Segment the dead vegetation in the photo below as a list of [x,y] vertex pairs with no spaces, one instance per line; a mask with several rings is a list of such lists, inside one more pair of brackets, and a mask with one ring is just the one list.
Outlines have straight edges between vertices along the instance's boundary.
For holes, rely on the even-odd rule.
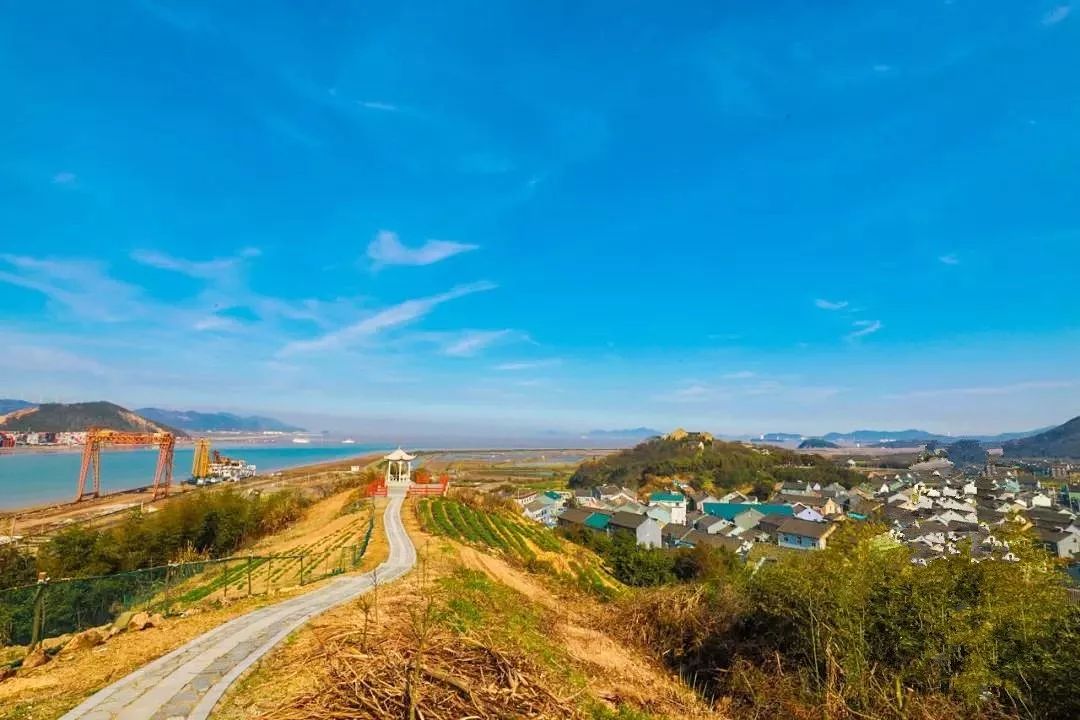
[[301,661],[325,666],[325,676],[318,688],[301,695],[263,716],[267,720],[299,720],[311,718],[421,718],[432,720],[515,717],[532,718],[569,718],[578,714],[574,702],[578,693],[563,698],[543,680],[542,673],[526,655],[508,653],[472,639],[459,637],[441,630],[431,633],[421,645],[415,637],[393,635],[384,637],[364,651],[355,637],[338,637],[308,653]]

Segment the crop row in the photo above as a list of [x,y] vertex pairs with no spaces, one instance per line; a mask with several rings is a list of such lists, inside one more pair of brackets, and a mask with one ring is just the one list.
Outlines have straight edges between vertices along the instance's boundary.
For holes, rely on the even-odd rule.
[[418,507],[421,523],[431,532],[500,550],[507,555],[528,563],[536,560],[534,546],[547,550],[558,550],[560,546],[557,540],[539,528],[532,528],[502,513],[481,511],[459,502],[442,498],[420,500]]

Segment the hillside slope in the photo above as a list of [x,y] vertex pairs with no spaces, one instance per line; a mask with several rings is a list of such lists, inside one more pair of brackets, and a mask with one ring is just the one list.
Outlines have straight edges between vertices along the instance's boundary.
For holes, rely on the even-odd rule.
[[[540,534],[550,532],[505,513],[460,515],[468,505],[446,501],[437,524],[433,519],[434,501],[404,516],[419,553],[418,570],[366,597],[326,613],[273,651],[228,693],[214,711],[218,720],[293,720],[312,717],[405,718],[414,704],[417,718],[556,718],[574,720],[640,720],[724,718],[647,651],[628,645],[613,626],[614,605],[557,578],[546,565],[527,562],[498,542],[542,554]],[[481,540],[446,536],[446,510],[457,524]],[[419,528],[418,519],[440,531],[434,536]]]
[[1002,445],[1007,456],[1012,457],[1045,458],[1080,458],[1080,416],[1057,427],[1031,437],[1007,442]]
[[65,404],[51,403],[23,408],[0,416],[0,429],[16,431],[61,432],[78,432],[93,427],[139,432],[173,432],[184,437],[188,435],[169,426],[154,422],[116,404],[104,401]]
[[192,432],[229,431],[252,432],[272,431],[277,432],[300,432],[303,428],[290,425],[274,418],[259,416],[242,416],[230,413],[206,413],[188,410],[184,411],[155,408],[139,408],[135,412],[151,421]]

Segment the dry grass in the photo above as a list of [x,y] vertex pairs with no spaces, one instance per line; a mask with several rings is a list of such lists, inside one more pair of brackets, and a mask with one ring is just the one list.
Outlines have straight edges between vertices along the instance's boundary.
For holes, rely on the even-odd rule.
[[[501,558],[422,532],[413,511],[402,515],[422,557],[417,571],[371,595],[330,611],[299,631],[254,667],[217,707],[214,717],[220,720],[297,720],[301,718],[408,718],[411,705],[417,718],[604,717],[597,710],[627,707],[651,717],[694,718],[718,717],[654,659],[602,632],[610,620],[594,599],[515,567]],[[468,621],[473,610],[481,614],[475,622]]]
[[[318,584],[308,584],[303,587],[293,586],[268,594],[223,601],[219,593],[202,601],[189,615],[166,618],[163,626],[135,633],[117,635],[99,647],[70,654],[60,654],[51,662],[0,683],[0,718],[18,718],[22,720],[43,720],[57,717],[94,692],[218,625],[247,612],[305,592],[317,591]],[[253,552],[284,552],[283,548],[315,543],[340,530],[341,525],[350,518],[362,517],[366,523],[366,509],[357,515],[337,517],[349,494],[344,492],[312,505],[301,521],[280,535],[265,539]],[[383,499],[376,505],[375,526],[370,545],[357,572],[367,572],[388,556],[388,546],[382,528],[381,510],[386,505]],[[50,644],[63,644],[67,637],[51,639]],[[256,581],[253,588],[258,592],[261,586]]]

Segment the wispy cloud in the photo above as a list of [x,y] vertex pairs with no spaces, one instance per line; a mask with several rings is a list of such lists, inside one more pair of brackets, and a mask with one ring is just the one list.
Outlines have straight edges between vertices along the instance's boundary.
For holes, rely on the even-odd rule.
[[52,179],[52,184],[66,186],[75,184],[77,180],[77,175],[70,171],[62,171],[55,174]]
[[512,329],[493,331],[467,331],[443,349],[443,353],[447,355],[461,357],[471,356],[497,342],[508,338],[515,333]]
[[507,362],[495,366],[494,370],[505,372],[512,372],[523,371],[553,366],[561,364],[561,360],[556,358],[551,359],[530,361]]
[[367,109],[385,112],[400,112],[399,106],[391,103],[379,101],[356,101],[359,106]]
[[886,399],[924,399],[948,397],[981,396],[1000,396],[1042,390],[1051,390],[1072,388],[1077,386],[1077,381],[1057,380],[1055,381],[1031,381],[992,386],[984,386],[949,388],[926,389],[886,395]]
[[215,314],[210,314],[196,320],[193,326],[194,329],[201,332],[216,331],[229,331],[238,329],[241,325],[236,319]]
[[497,287],[494,283],[484,281],[456,287],[444,293],[424,298],[413,299],[388,307],[344,328],[330,332],[311,340],[298,341],[287,344],[281,351],[284,355],[345,348],[383,331],[413,322],[425,316],[443,303],[475,293],[491,290]]
[[861,320],[853,322],[853,326],[857,329],[845,336],[850,340],[858,339],[876,333],[885,327],[882,322],[878,320]]
[[402,244],[396,233],[384,230],[379,232],[367,248],[367,255],[377,265],[395,265],[418,266],[429,265],[461,253],[475,250],[479,247],[475,245],[439,240],[429,240],[419,247],[411,248]]
[[140,294],[140,288],[112,279],[101,263],[85,260],[41,258],[0,253],[0,281],[38,292],[69,309],[74,314],[91,319],[113,322],[127,319],[139,313],[140,305],[136,300]]
[[758,375],[752,371],[747,371],[740,371],[728,373],[722,376],[722,379],[729,380],[736,380],[751,379]]
[[1068,18],[1071,12],[1071,7],[1068,5],[1060,5],[1047,12],[1043,17],[1041,22],[1045,26],[1050,26],[1058,24]]
[[153,250],[136,250],[131,255],[132,259],[141,264],[158,269],[176,272],[195,278],[207,280],[219,279],[223,273],[230,273],[246,259],[257,257],[262,253],[256,248],[247,247],[243,249],[235,256],[199,261],[181,258]]
[[688,402],[692,402],[705,401],[713,398],[715,392],[713,388],[703,384],[692,384],[679,388],[672,392],[668,399],[677,401]]
[[954,253],[950,253],[939,257],[939,262],[946,265],[954,266],[960,264],[960,260],[958,256]]
[[5,351],[0,354],[0,369],[21,373],[61,373],[100,376],[106,374],[106,368],[97,361],[77,355],[62,349],[26,344],[5,345]]
[[850,304],[846,301],[832,301],[825,299],[817,298],[814,303],[817,308],[830,311],[838,311],[847,308]]

